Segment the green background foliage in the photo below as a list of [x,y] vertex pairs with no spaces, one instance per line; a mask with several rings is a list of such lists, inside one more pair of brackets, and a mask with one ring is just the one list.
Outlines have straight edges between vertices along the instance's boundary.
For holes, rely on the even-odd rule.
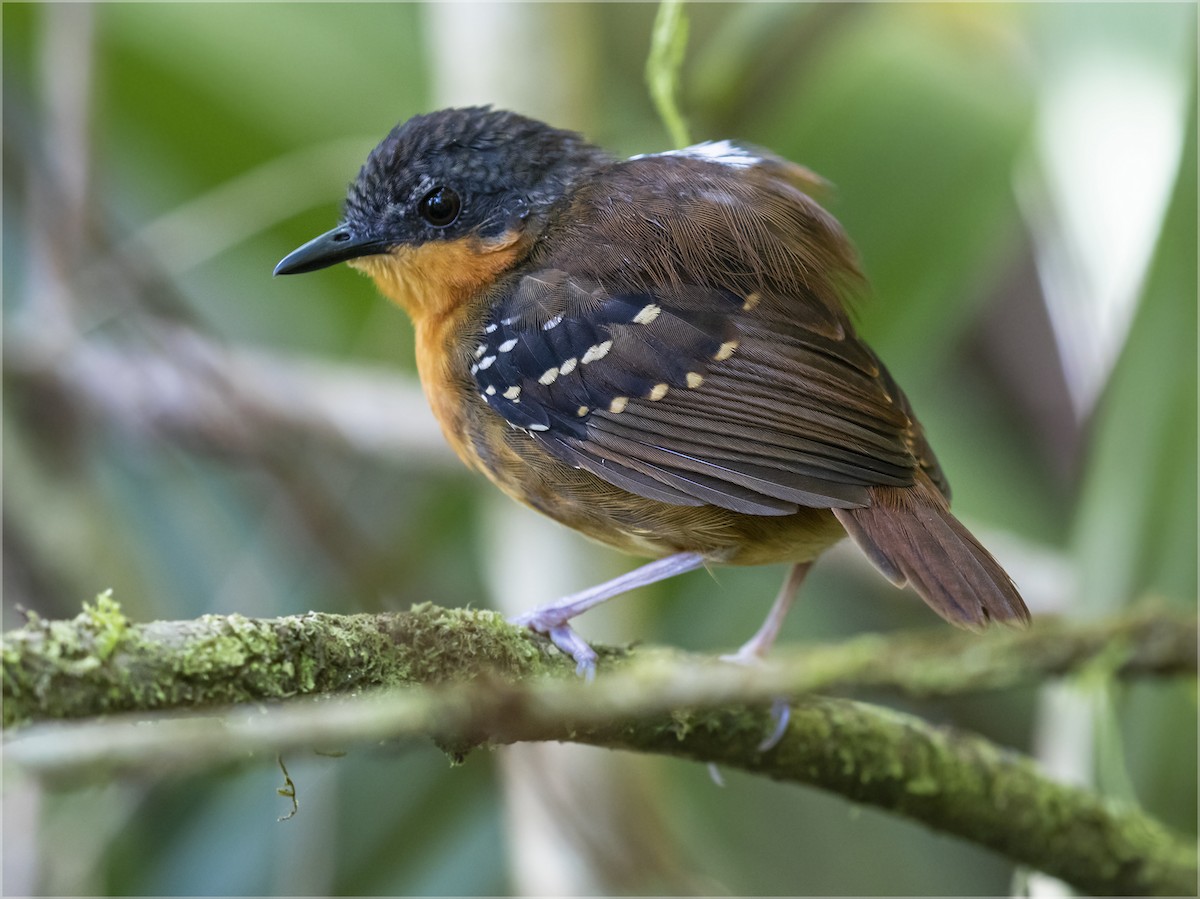
[[[410,326],[344,267],[299,279],[269,277],[282,254],[333,225],[344,189],[370,148],[394,123],[459,96],[448,84],[465,77],[474,101],[510,102],[625,154],[669,148],[642,78],[656,7],[649,4],[506,4],[488,13],[513,24],[478,53],[434,7],[417,4],[110,4],[95,6],[4,4],[4,627],[15,625],[17,604],[61,618],[107,587],[135,619],[398,609],[429,598],[446,605],[486,604],[497,515],[486,483],[438,454],[385,458],[304,435],[277,434],[257,453],[167,438],[60,395],[8,360],[32,354],[51,368],[69,365],[74,341],[133,355],[160,350],[158,326],[170,321],[221,345],[261,348],[414,379]],[[709,4],[684,7],[690,24],[679,98],[694,140],[736,137],[804,163],[832,182],[826,201],[858,245],[872,289],[857,310],[862,330],[908,392],[954,485],[956,509],[1012,569],[1037,611],[1100,615],[1150,594],[1194,606],[1196,593],[1196,285],[1195,8],[1187,5]],[[430,744],[354,748],[346,757],[288,758],[301,812],[285,824],[276,767],[250,764],[201,776],[45,794],[35,815],[6,802],[4,827],[28,832],[20,847],[6,839],[5,872],[24,871],[29,890],[69,894],[503,894],[513,890],[510,768],[493,752],[452,768]],[[620,769],[613,818],[588,815],[588,786],[555,784],[561,826],[592,865],[595,891],[814,894],[994,894],[1008,891],[1012,866],[987,852],[827,795],[727,772],[723,790],[695,765],[641,758]],[[1094,407],[1076,418],[1038,275],[1046,229],[1064,226],[1036,200],[1052,193],[1038,150],[1049,98],[1063,71],[1082,59],[1180,86],[1164,169],[1165,209],[1146,226],[1152,251],[1127,334]],[[1106,692],[1078,684],[1076,695],[1098,697],[1101,788],[1128,794],[1174,828],[1196,832],[1195,687],[1149,684]],[[611,616],[637,619],[631,637],[716,652],[736,645],[754,630],[783,572],[771,568],[692,575],[624,599]],[[782,639],[816,641],[872,630],[944,625],[841,549],[817,567]],[[911,709],[1029,752],[1045,734],[1040,696],[1025,693],[926,703]],[[1134,159],[1089,186],[1100,195],[1144,174]],[[617,572],[631,563],[588,545],[588,569]],[[542,566],[556,547],[516,559],[517,569]],[[71,338],[63,343],[54,316],[65,303]],[[491,66],[503,87],[470,76]]]

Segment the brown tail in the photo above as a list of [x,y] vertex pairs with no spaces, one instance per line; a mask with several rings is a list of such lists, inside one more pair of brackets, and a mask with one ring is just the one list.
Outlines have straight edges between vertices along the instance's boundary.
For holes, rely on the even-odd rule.
[[1031,617],[1016,587],[993,557],[950,512],[946,501],[922,472],[912,487],[870,487],[872,503],[869,507],[833,510],[843,527],[878,569],[899,587],[909,582],[937,613],[954,625],[978,631],[994,620],[1026,625]]

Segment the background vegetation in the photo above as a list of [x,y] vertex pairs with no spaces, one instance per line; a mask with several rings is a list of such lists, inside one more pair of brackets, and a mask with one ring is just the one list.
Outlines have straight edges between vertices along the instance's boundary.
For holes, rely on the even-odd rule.
[[[525,606],[631,565],[510,505],[449,458],[414,391],[409,325],[348,269],[272,281],[274,261],[335,222],[341,194],[369,149],[398,119],[444,105],[493,101],[580,131],[623,154],[669,147],[641,77],[656,7],[648,4],[347,4],[3,5],[4,627],[19,624],[18,605],[61,618],[107,587],[137,619],[399,609],[418,601]],[[1195,7],[1186,5],[711,4],[692,5],[681,98],[694,140],[736,136],[805,163],[835,184],[828,203],[857,242],[874,294],[858,311],[862,329],[912,397],[955,488],[955,507],[1011,569],[1035,611],[1094,617],[1150,595],[1194,608],[1196,593],[1196,305]],[[539,891],[824,894],[997,894],[1011,889],[1012,866],[986,852],[818,792],[728,774],[722,790],[696,765],[570,747],[512,747],[453,767],[428,743],[288,759],[301,811],[284,824],[276,767],[249,764],[185,779],[126,782],[70,792],[9,791],[4,804],[6,891],[63,894],[471,894]],[[1196,833],[1195,685],[1149,684],[1115,691],[1098,677],[1051,689],[922,703],[914,711],[1038,755],[1064,777],[1092,781],[1183,831]],[[753,632],[783,573],[770,568],[681,577],[584,619],[585,634],[725,651]],[[782,639],[806,642],[905,627],[943,627],[910,594],[894,591],[844,547],[819,564]],[[297,413],[327,399],[347,416],[334,429]]]

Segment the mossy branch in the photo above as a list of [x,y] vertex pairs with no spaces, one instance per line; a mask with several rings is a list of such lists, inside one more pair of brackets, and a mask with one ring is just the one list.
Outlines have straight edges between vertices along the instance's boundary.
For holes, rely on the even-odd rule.
[[[401,613],[345,615],[314,613],[275,619],[207,615],[193,621],[131,623],[110,596],[102,595],[70,621],[48,621],[31,614],[25,626],[3,635],[3,726],[39,720],[77,718],[124,711],[154,711],[269,700],[380,687],[426,685],[493,675],[513,680],[543,674],[570,674],[573,665],[544,641],[487,610],[444,609],[427,603]],[[926,697],[1031,685],[1103,662],[1119,677],[1196,673],[1196,618],[1152,603],[1108,620],[1087,623],[1041,618],[1033,628],[1021,631],[997,629],[982,637],[938,628],[909,634],[859,637],[837,645],[778,647],[767,664],[747,678],[725,676],[741,692],[720,698],[751,700],[840,688],[870,688]],[[661,648],[600,648],[600,675],[640,660],[678,666],[705,664],[709,658]]]
[[[5,722],[117,712],[196,708],[406,684],[411,689],[247,711],[224,711],[219,721],[192,716],[137,728],[117,722],[36,726],[6,740],[5,761],[17,770],[48,778],[211,764],[257,752],[433,734],[449,751],[522,740],[571,740],[710,761],[829,790],[919,820],[1097,893],[1195,893],[1195,847],[1136,810],[1048,780],[1031,761],[971,735],[931,726],[917,718],[852,701],[812,697],[810,690],[860,685],[927,695],[1016,686],[1102,664],[1120,677],[1196,672],[1196,619],[1150,606],[1111,620],[1087,625],[1042,620],[1027,632],[1001,632],[985,637],[919,634],[861,638],[842,645],[780,652],[770,665],[752,670],[657,648],[605,652],[597,681],[583,684],[556,651],[490,612],[419,606],[406,613],[376,616],[308,615],[260,622],[236,616],[134,625],[104,596],[71,622],[32,621],[3,639]],[[794,699],[790,725],[780,744],[766,752],[757,748],[771,720],[764,705],[779,695]]]

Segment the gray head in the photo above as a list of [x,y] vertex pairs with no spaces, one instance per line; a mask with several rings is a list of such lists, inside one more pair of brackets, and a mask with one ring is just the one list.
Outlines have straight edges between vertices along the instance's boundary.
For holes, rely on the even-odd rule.
[[416,116],[396,126],[370,154],[348,192],[340,225],[288,255],[275,269],[276,274],[302,273],[364,256],[386,253],[397,247],[474,236],[486,240],[536,225],[572,182],[612,160],[576,133],[557,129],[515,113],[474,106]]

